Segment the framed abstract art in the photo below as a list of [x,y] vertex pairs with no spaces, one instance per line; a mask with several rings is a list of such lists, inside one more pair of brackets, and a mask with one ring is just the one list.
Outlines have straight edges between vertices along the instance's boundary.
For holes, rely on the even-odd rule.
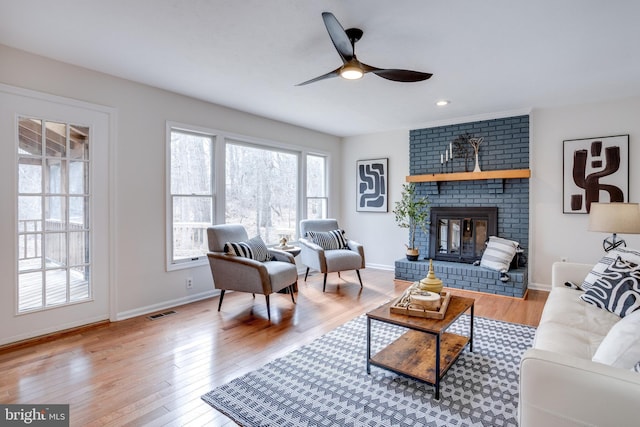
[[361,160],[357,160],[357,197],[356,210],[360,212],[388,212],[388,190],[387,186],[388,178],[388,157],[383,159]]
[[612,136],[569,140],[564,140],[563,153],[563,213],[589,213],[591,203],[596,202],[606,203],[615,202],[629,202],[629,135]]

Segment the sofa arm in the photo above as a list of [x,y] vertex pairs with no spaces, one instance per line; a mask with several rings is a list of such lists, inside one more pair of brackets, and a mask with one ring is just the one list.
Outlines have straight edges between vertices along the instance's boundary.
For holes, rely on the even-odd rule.
[[594,265],[590,264],[564,262],[555,262],[552,266],[552,287],[565,287],[565,282],[572,282],[578,285],[582,284],[585,278],[592,269]]
[[348,246],[350,250],[355,252],[359,254],[361,258],[361,269],[365,269],[365,261],[364,250],[363,245],[358,242],[352,240],[348,240]]
[[640,403],[640,374],[567,355],[541,350],[531,349],[524,353],[520,364],[519,417],[519,427],[559,426],[638,426],[637,408]]
[[305,238],[300,238],[298,242],[301,248],[301,252],[300,256],[302,264],[319,271],[323,273],[326,272],[326,260],[324,250],[322,247]]
[[295,259],[293,255],[283,250],[281,250],[274,248],[269,248],[269,252],[272,257],[277,261],[290,263],[295,264]]
[[215,288],[220,289],[231,290],[269,295],[272,293],[268,272],[264,264],[253,259],[216,252],[208,252],[208,257],[212,273]]

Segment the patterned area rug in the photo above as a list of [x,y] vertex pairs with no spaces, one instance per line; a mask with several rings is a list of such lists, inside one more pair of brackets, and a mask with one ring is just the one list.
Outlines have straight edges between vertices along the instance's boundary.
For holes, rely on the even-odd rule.
[[[370,375],[366,375],[366,316],[360,316],[305,346],[259,369],[234,380],[205,394],[202,399],[243,426],[460,426],[517,426],[518,382],[519,361],[523,352],[531,346],[536,328],[477,317],[474,318],[474,353],[469,352],[468,346],[441,381],[441,400],[433,399],[434,388],[430,385],[372,366]],[[373,320],[372,355],[407,330]],[[467,335],[469,316],[463,315],[448,331]]]

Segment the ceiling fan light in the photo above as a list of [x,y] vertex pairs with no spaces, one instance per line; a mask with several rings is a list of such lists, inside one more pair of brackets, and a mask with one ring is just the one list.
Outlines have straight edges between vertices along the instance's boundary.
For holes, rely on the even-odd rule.
[[349,80],[353,80],[362,78],[364,73],[361,68],[354,64],[346,64],[340,71],[340,76],[344,78]]
[[436,105],[440,107],[448,105],[451,102],[448,100],[438,100],[436,103]]

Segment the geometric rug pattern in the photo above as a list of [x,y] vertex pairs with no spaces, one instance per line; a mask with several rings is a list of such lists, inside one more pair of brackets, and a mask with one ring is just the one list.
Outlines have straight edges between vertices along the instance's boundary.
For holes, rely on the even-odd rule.
[[[366,317],[363,315],[339,327],[311,343],[203,395],[203,400],[242,426],[370,426],[460,426],[517,426],[519,364],[522,353],[532,345],[536,328],[478,317],[474,318],[474,351],[470,353],[468,345],[441,381],[440,401],[433,398],[434,386],[373,366],[369,376],[366,372]],[[404,333],[406,329],[372,320],[372,355]],[[469,316],[464,314],[448,331],[467,335]]]

